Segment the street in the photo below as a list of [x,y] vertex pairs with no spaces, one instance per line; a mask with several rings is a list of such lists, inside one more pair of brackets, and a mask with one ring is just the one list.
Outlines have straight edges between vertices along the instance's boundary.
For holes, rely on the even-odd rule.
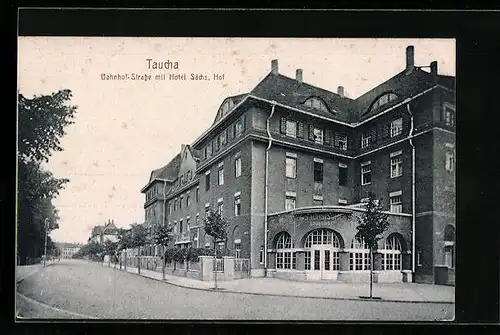
[[23,318],[58,318],[65,319],[89,317],[103,319],[216,319],[239,320],[353,320],[421,321],[452,320],[454,312],[454,304],[387,302],[381,301],[359,301],[250,295],[224,292],[215,292],[182,288],[121,271],[94,263],[76,260],[62,260],[28,277],[18,284],[17,308]]

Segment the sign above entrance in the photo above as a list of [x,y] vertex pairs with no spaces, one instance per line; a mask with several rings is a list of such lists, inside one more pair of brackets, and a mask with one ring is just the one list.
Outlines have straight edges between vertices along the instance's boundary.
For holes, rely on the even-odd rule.
[[295,213],[295,217],[296,216],[302,221],[318,221],[317,224],[322,224],[326,221],[335,221],[352,213],[326,213],[311,212],[307,213]]

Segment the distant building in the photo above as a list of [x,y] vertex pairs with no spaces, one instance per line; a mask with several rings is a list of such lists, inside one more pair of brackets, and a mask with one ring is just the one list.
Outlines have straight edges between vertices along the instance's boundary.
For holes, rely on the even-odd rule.
[[80,249],[82,246],[81,244],[69,243],[62,242],[60,243],[55,243],[57,248],[60,250],[60,254],[62,259],[69,259],[73,258],[73,255],[77,253]]
[[115,225],[113,220],[109,220],[105,225],[93,227],[91,234],[90,241],[101,244],[108,240],[114,242],[118,242],[118,229]]

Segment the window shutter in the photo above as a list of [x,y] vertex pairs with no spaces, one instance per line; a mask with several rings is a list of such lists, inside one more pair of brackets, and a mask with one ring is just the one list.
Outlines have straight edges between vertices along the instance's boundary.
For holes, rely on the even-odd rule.
[[382,136],[384,139],[388,137],[389,137],[390,128],[390,124],[388,123],[384,125],[383,126],[383,132]]
[[285,117],[281,117],[281,123],[280,132],[283,134],[287,133],[286,132],[286,119]]
[[324,133],[325,137],[324,135],[324,140],[325,144],[330,144],[331,140],[331,130],[327,129],[326,129]]
[[242,131],[243,132],[245,132],[246,128],[245,119],[245,115],[244,113],[241,117]]
[[215,145],[215,151],[218,151],[219,149],[219,137],[218,135],[214,141]]
[[313,125],[309,125],[309,140],[314,141],[314,127]]
[[371,142],[374,143],[377,141],[377,129],[375,126],[373,129],[372,127],[371,134]]
[[297,124],[297,137],[299,138],[303,138],[304,136],[304,127],[303,123],[299,122]]

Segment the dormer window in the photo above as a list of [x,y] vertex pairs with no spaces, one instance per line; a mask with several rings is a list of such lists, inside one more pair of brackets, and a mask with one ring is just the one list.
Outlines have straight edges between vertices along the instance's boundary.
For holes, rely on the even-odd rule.
[[329,112],[329,110],[326,104],[322,99],[316,97],[312,97],[308,99],[303,103],[303,104],[308,107],[310,107],[321,111],[328,112]]
[[386,93],[378,98],[371,106],[369,110],[370,111],[377,109],[382,106],[396,100],[398,97],[396,94],[392,93]]
[[225,116],[234,106],[234,102],[232,100],[228,100],[221,106],[220,111],[220,116],[221,118]]

